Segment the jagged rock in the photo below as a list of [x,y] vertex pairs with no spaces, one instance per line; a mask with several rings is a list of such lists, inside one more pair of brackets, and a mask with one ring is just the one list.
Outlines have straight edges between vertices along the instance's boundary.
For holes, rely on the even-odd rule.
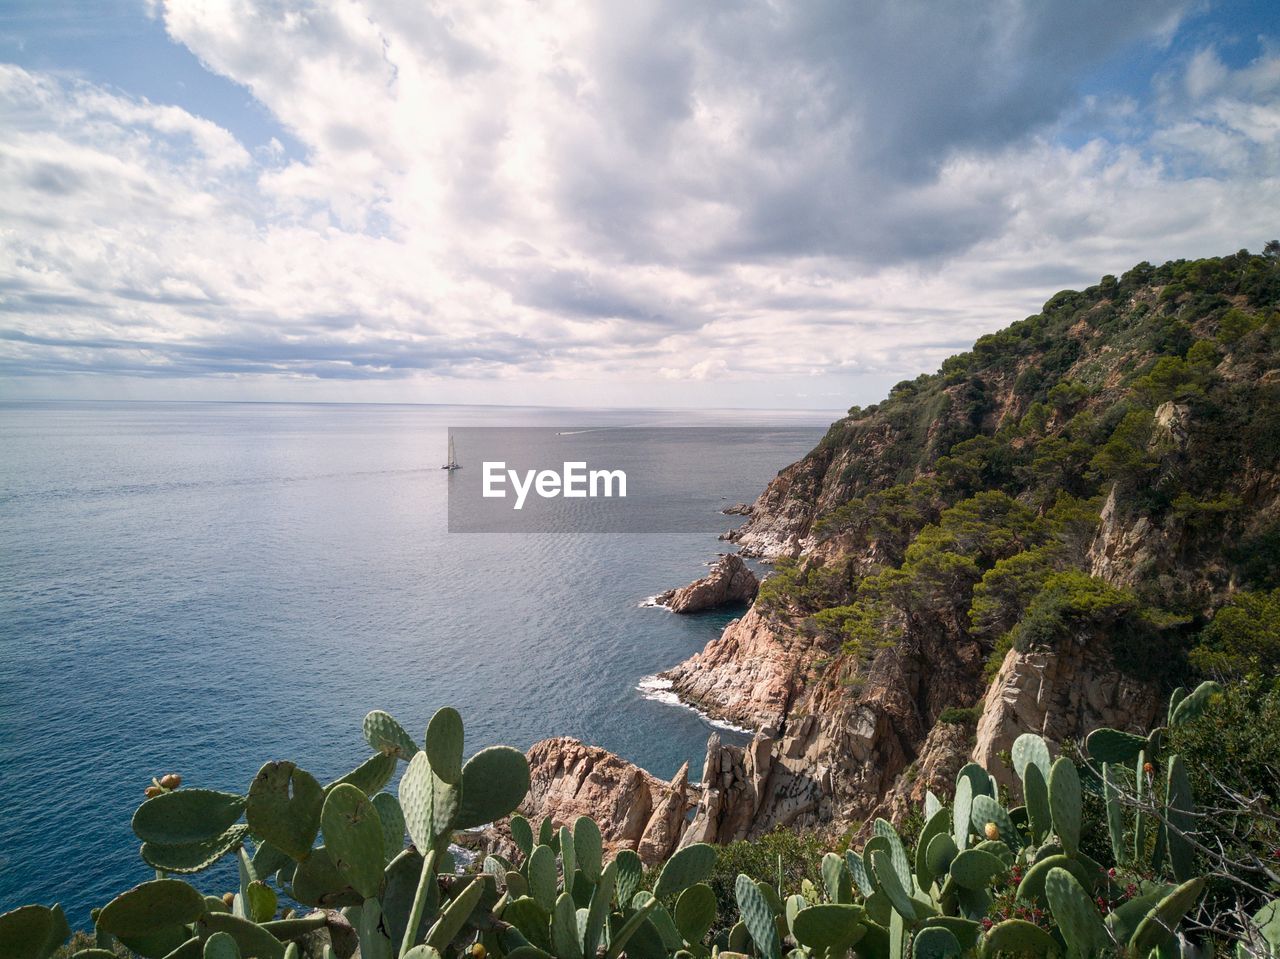
[[726,515],[744,515],[749,516],[752,512],[752,508],[751,504],[741,503],[724,508],[721,512]]
[[1010,650],[985,697],[983,711],[978,723],[972,758],[1007,786],[1015,783],[1014,773],[1000,759],[1022,732],[1038,732],[1054,743],[1081,736],[1101,725],[1139,733],[1147,730],[1156,718],[1160,700],[1157,684],[1132,677],[1117,670],[1104,650],[1106,643],[1069,641],[1054,649]]
[[[535,825],[549,815],[556,826],[571,825],[579,816],[588,815],[598,821],[606,849],[614,853],[624,848],[636,851],[647,864],[669,857],[677,846],[690,807],[687,763],[669,784],[604,749],[566,737],[538,741],[527,753],[531,777],[530,791],[518,810]],[[497,826],[497,849],[509,844],[506,823]]]
[[695,613],[725,606],[749,603],[755,598],[760,583],[751,570],[747,568],[739,556],[732,554],[722,554],[713,564],[709,574],[684,587],[667,591],[657,598],[658,604],[666,606],[676,613]]
[[936,723],[930,731],[919,754],[898,779],[882,806],[865,819],[863,833],[869,833],[874,817],[879,816],[899,823],[909,814],[922,808],[927,792],[931,791],[945,800],[954,788],[956,775],[969,759],[974,739],[973,724]]
[[786,631],[754,607],[741,618],[729,623],[719,638],[710,642],[704,650],[660,675],[671,682],[673,692],[712,717],[746,729],[778,725],[799,681],[803,662],[813,657],[810,641]]

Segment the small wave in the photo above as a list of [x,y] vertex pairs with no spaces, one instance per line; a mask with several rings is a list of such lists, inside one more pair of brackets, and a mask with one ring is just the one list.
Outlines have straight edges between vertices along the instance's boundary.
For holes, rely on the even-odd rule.
[[671,613],[670,607],[663,603],[659,602],[659,595],[653,595],[646,598],[637,604],[637,608],[658,608]]
[[753,730],[737,726],[711,716],[702,710],[682,700],[673,690],[673,682],[669,680],[656,675],[643,677],[636,686],[643,698],[669,705],[673,705],[692,711],[711,726],[728,731],[745,735],[753,735]]

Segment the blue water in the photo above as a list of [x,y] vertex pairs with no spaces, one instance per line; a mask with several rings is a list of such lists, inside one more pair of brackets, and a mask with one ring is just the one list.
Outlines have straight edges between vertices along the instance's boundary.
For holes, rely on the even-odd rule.
[[177,770],[189,784],[243,792],[264,760],[292,758],[323,780],[342,774],[368,755],[359,724],[368,709],[386,708],[418,736],[436,707],[452,703],[465,716],[468,752],[500,741],[523,748],[548,735],[569,735],[600,744],[665,777],[689,760],[696,779],[710,726],[689,710],[644,698],[636,682],[690,655],[719,633],[730,613],[683,618],[640,605],[646,597],[695,578],[721,545],[706,535],[447,534],[445,473],[439,470],[450,425],[788,425],[724,464],[723,503],[750,501],[771,477],[814,445],[833,414],[602,412],[466,407],[237,404],[9,404],[0,404],[0,856],[0,912],[27,902],[64,903],[74,927],[88,926],[88,909],[149,876],[128,823],[151,776]]

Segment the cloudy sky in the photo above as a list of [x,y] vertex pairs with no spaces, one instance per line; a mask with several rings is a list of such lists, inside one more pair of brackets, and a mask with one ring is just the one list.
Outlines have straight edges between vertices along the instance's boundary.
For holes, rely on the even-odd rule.
[[1031,313],[1056,289],[1083,286],[1137,263],[1255,249],[1280,232],[1280,20],[1273,3],[1083,0],[716,2],[505,0],[6,0],[0,7],[0,397],[185,398],[835,408],[876,400],[891,383],[935,367],[978,336]]

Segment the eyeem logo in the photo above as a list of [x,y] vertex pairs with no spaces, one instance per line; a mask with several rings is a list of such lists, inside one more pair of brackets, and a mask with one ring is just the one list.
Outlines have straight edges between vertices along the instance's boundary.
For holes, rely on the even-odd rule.
[[515,494],[514,509],[521,510],[531,489],[544,500],[560,496],[567,498],[626,497],[627,476],[623,470],[588,470],[586,462],[564,462],[561,474],[549,469],[525,471],[522,476],[517,470],[507,470],[505,461],[484,461],[483,466],[483,496],[487,498],[504,498],[508,495],[506,487],[508,480]]

